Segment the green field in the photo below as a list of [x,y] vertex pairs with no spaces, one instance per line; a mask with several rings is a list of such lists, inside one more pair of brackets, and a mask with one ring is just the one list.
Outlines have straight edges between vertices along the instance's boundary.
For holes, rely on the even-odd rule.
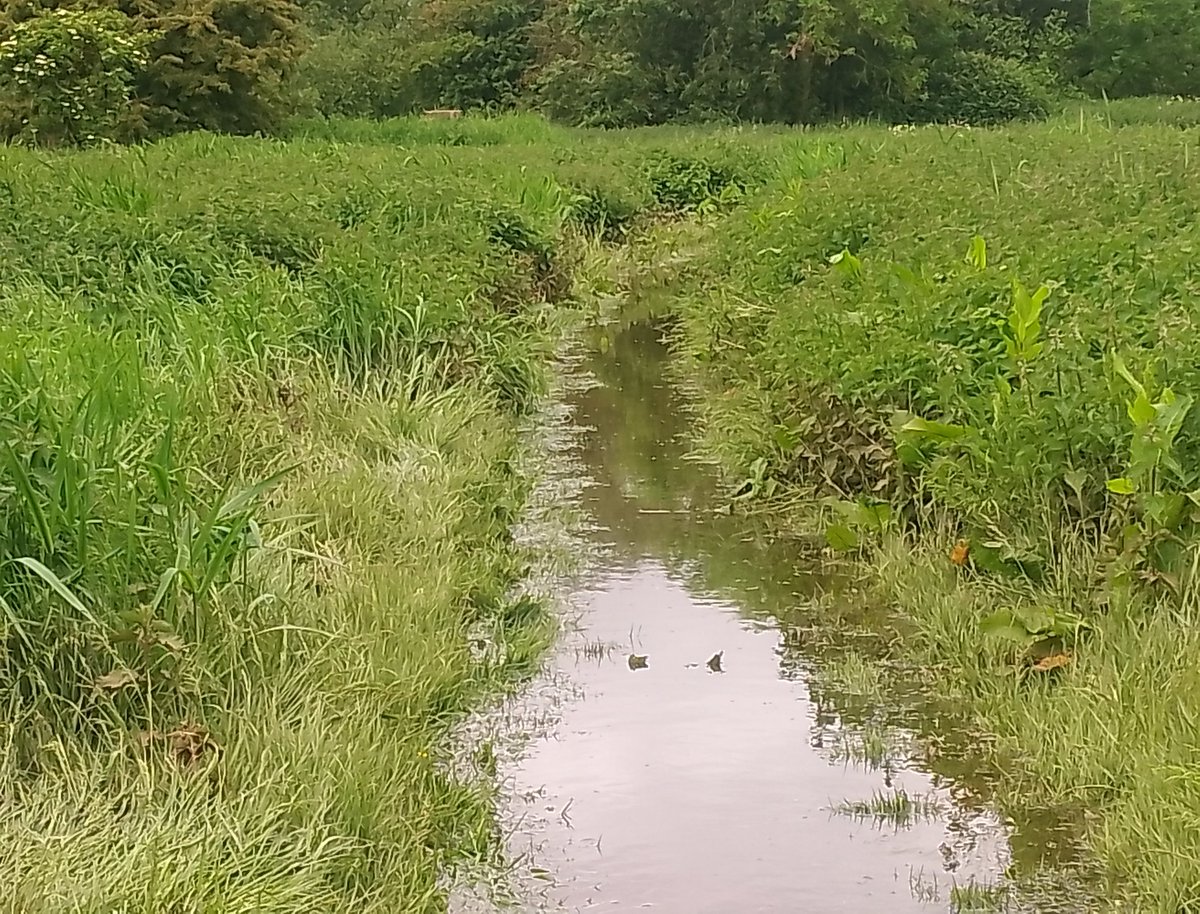
[[894,658],[927,671],[931,690],[969,710],[1002,773],[999,802],[1089,810],[1086,838],[1117,895],[1147,912],[1200,906],[1200,752],[1193,723],[1200,687],[1195,525],[1200,524],[1200,367],[1195,342],[1200,286],[1200,132],[1192,103],[1137,102],[1075,110],[1043,124],[988,130],[937,128],[567,130],[531,117],[300,123],[286,141],[183,136],[142,147],[63,152],[0,149],[0,671],[1,911],[425,912],[445,909],[438,877],[457,863],[498,853],[489,783],[464,783],[448,775],[448,727],[484,698],[534,672],[554,626],[538,605],[512,595],[528,560],[510,538],[530,482],[518,472],[519,428],[544,390],[555,343],[601,308],[652,309],[665,318],[681,364],[706,390],[696,446],[721,458],[739,509],[847,564],[895,625]]

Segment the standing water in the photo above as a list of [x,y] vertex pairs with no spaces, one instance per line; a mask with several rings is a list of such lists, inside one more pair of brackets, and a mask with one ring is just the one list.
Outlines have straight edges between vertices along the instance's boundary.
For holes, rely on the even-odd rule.
[[864,665],[846,667],[831,681],[805,652],[805,633],[787,621],[832,582],[806,571],[748,530],[745,520],[716,511],[722,491],[710,468],[687,458],[692,422],[687,398],[672,381],[665,350],[651,326],[635,325],[575,367],[561,406],[566,429],[544,483],[551,501],[570,500],[586,520],[576,549],[585,556],[568,598],[572,622],[543,677],[521,698],[526,710],[543,698],[549,721],[500,772],[507,782],[510,848],[538,891],[522,908],[537,911],[654,910],[676,914],[744,912],[879,912],[997,910],[988,887],[998,884],[1020,840],[966,789],[923,772],[917,742]]

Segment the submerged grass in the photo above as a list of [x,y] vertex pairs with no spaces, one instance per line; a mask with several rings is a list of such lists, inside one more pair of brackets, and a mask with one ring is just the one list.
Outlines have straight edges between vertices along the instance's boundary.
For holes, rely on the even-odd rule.
[[912,795],[901,788],[894,788],[888,791],[878,791],[866,800],[846,800],[833,808],[838,814],[860,819],[871,819],[877,823],[890,825],[898,829],[941,816],[944,812],[943,803],[935,796]]

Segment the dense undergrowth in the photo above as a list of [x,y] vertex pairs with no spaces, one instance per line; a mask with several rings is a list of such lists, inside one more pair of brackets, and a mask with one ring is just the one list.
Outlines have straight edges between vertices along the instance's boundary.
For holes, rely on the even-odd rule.
[[448,726],[485,694],[532,672],[552,627],[532,600],[512,596],[528,560],[509,537],[529,484],[518,472],[519,423],[536,405],[556,336],[577,319],[574,286],[604,265],[636,227],[728,207],[771,173],[778,158],[805,159],[815,174],[841,148],[778,132],[749,136],[736,131],[597,135],[550,128],[538,118],[298,124],[287,142],[186,135],[145,147],[64,153],[0,151],[0,583],[0,877],[5,911],[427,912],[444,908],[444,875],[458,863],[498,852],[489,785],[450,777]]
[[[782,169],[735,212],[710,224],[707,239],[674,282],[675,343],[708,381],[705,441],[738,476],[739,495],[783,527],[816,534],[827,547],[864,556],[859,572],[904,621],[896,650],[931,670],[935,689],[975,716],[1003,764],[1001,790],[1014,803],[1092,810],[1085,836],[1112,878],[1113,894],[1143,911],[1191,911],[1200,901],[1200,852],[1193,823],[1200,804],[1200,761],[1192,737],[1200,655],[1190,635],[1197,619],[1196,531],[1200,466],[1200,414],[1190,409],[1200,383],[1195,354],[1199,193],[1192,179],[1200,138],[1169,104],[1167,124],[1151,126],[1150,105],[1080,112],[1043,125],[988,131],[930,129],[842,133],[849,162],[813,178]],[[663,232],[644,256],[659,257],[672,236]]]
[[271,143],[192,136],[141,149],[45,156],[11,149],[0,153],[0,431],[0,876],[3,911],[436,911],[439,872],[452,858],[489,854],[495,829],[487,791],[444,775],[445,726],[481,693],[534,670],[549,628],[534,606],[508,596],[525,563],[508,536],[527,486],[515,469],[517,419],[536,402],[557,314],[570,295],[569,265],[561,259],[562,197],[548,179],[474,150],[358,148],[326,142]]

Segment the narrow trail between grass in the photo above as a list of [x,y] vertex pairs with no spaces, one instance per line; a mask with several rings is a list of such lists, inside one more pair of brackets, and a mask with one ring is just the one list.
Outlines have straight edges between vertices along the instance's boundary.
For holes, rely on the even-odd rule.
[[966,778],[950,780],[926,773],[916,734],[904,724],[904,700],[879,688],[870,668],[822,661],[818,644],[794,618],[815,592],[841,585],[799,567],[749,530],[744,520],[713,510],[722,492],[711,469],[688,458],[689,397],[671,381],[667,352],[652,327],[642,324],[621,331],[576,365],[559,411],[558,450],[543,486],[545,498],[571,501],[584,520],[578,551],[586,557],[572,581],[567,603],[572,620],[543,676],[506,711],[508,724],[538,731],[513,758],[499,762],[509,806],[503,816],[511,850],[526,873],[521,909],[542,911],[789,912],[1048,910],[995,894],[1014,852],[1046,855],[1047,834],[1026,834],[997,818]]

